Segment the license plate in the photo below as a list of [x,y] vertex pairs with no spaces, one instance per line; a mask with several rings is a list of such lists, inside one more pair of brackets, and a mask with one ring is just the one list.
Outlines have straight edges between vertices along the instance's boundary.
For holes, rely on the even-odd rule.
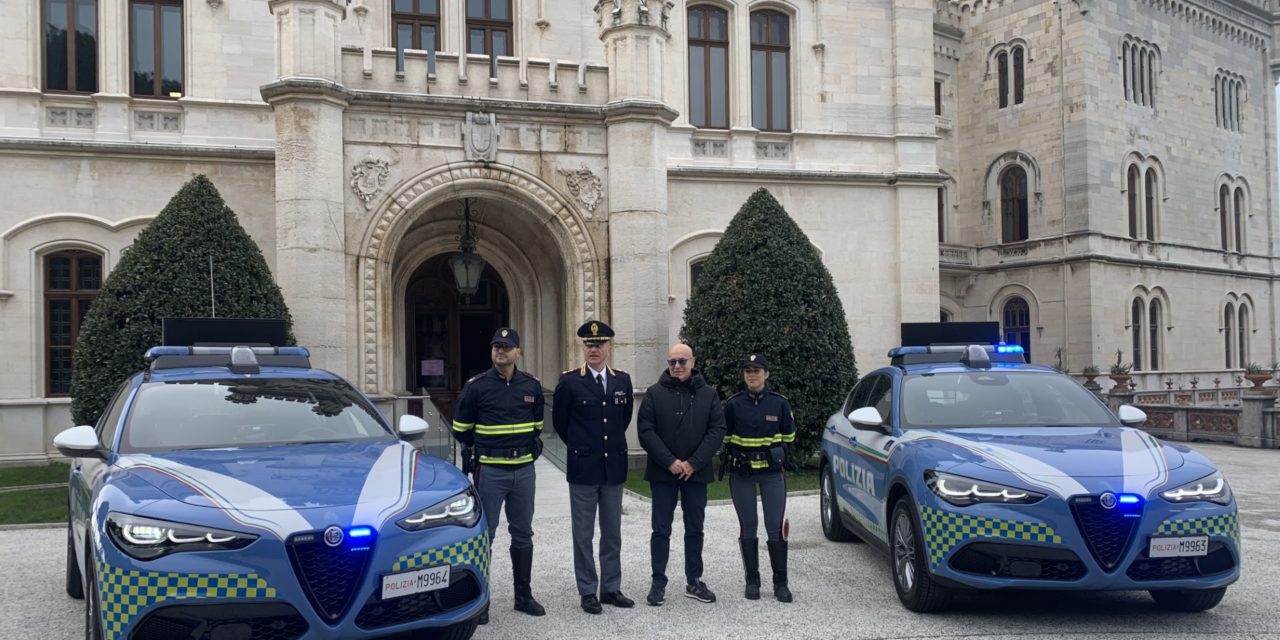
[[1151,538],[1148,556],[1152,558],[1203,556],[1208,554],[1208,536],[1194,536],[1192,537],[1173,537]]
[[383,576],[381,595],[381,599],[387,600],[419,593],[443,589],[449,587],[450,571],[450,565],[443,565],[424,569]]

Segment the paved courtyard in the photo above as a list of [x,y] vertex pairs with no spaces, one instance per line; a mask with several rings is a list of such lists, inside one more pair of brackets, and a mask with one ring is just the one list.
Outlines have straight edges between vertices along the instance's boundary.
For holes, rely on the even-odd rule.
[[[573,582],[566,486],[553,466],[540,465],[534,590],[549,615],[536,619],[511,611],[510,567],[505,530],[495,543],[493,621],[474,636],[481,639],[575,638],[833,638],[866,639],[929,638],[1038,639],[1091,638],[1231,639],[1280,638],[1280,618],[1274,601],[1280,582],[1280,453],[1198,443],[1195,447],[1223,467],[1242,506],[1245,563],[1243,576],[1218,607],[1204,614],[1175,614],[1158,609],[1145,593],[1066,594],[1041,592],[965,597],[945,614],[923,615],[909,613],[896,602],[885,559],[865,545],[830,543],[820,533],[817,496],[792,497],[788,507],[792,525],[792,586],[797,602],[785,606],[768,597],[752,603],[741,597],[741,568],[736,544],[737,520],[730,505],[711,506],[707,514],[706,581],[720,598],[716,604],[702,604],[670,591],[666,605],[622,610],[607,607],[604,615],[590,616],[580,611]],[[62,593],[65,528],[0,530],[0,638],[62,640],[82,637],[83,604]],[[624,593],[641,602],[648,586],[648,503],[629,497],[625,506],[623,541]],[[679,585],[681,552],[677,526],[669,573]]]

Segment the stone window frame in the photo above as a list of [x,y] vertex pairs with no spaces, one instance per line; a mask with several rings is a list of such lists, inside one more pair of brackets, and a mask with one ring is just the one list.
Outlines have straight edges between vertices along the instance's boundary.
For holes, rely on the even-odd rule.
[[66,89],[49,88],[50,73],[48,25],[51,11],[50,4],[51,0],[39,0],[39,17],[41,29],[41,85],[45,93],[74,94],[84,95],[96,93],[99,89],[99,53],[98,49],[101,45],[101,30],[102,14],[100,0],[83,0],[93,5],[95,17],[94,22],[94,45],[91,62],[93,81],[93,86],[88,88],[77,87],[77,38],[74,37],[80,2],[76,0],[66,0],[66,23],[68,36],[66,46]]
[[1225,253],[1246,254],[1248,244],[1247,223],[1252,216],[1251,207],[1251,191],[1248,181],[1242,177],[1222,173],[1215,182],[1214,207],[1219,219],[1220,242],[1219,249]]
[[1120,182],[1123,206],[1127,214],[1128,222],[1127,237],[1132,240],[1150,242],[1156,242],[1161,237],[1162,216],[1168,196],[1163,164],[1157,157],[1130,150],[1121,164]]
[[[518,8],[515,0],[474,0],[483,3],[485,16],[481,17],[472,17],[470,9],[471,0],[463,0],[463,15],[466,27],[465,32],[465,37],[462,48],[469,54],[488,56],[492,59],[514,56],[516,51],[514,14]],[[506,36],[506,52],[501,54],[493,54],[493,36],[494,32],[504,32]],[[473,29],[484,30],[484,51],[472,51],[471,46],[471,33]],[[492,18],[492,9],[495,3],[505,2],[507,10],[507,19]]]
[[[390,6],[391,46],[399,51],[405,49],[440,51],[442,46],[442,38],[443,0],[406,0],[414,10],[406,11],[397,11],[396,4],[401,0],[390,0]],[[401,24],[412,27],[411,41],[410,45],[402,47],[399,39],[398,28]],[[422,27],[434,27],[434,41],[430,49],[421,42],[421,33]],[[434,14],[424,9],[423,5],[433,1],[436,5],[436,10]]]
[[[98,296],[106,276],[106,255],[97,248],[78,244],[61,244],[55,248],[39,253],[37,257],[42,306],[40,311],[44,367],[44,392],[47,397],[65,397],[70,395],[70,377],[65,381],[66,389],[55,388],[54,369],[54,351],[73,352],[79,333],[82,319],[87,312],[87,308]],[[53,345],[53,327],[50,309],[53,301],[70,301],[70,344]],[[50,280],[50,262],[58,257],[71,260],[70,287],[54,289]],[[81,260],[96,257],[98,273],[97,280],[98,288],[80,288],[79,273]]]
[[1026,65],[1033,61],[1032,50],[1028,41],[1022,38],[1015,38],[1009,41],[996,44],[988,52],[985,76],[989,80],[994,70],[996,82],[997,105],[999,109],[1014,107],[1025,103],[1025,87]]
[[1125,34],[1121,39],[1119,56],[1124,97],[1125,101],[1138,106],[1155,109],[1158,93],[1158,78],[1161,72],[1161,53],[1158,45],[1131,34]]
[[1224,338],[1225,369],[1243,369],[1251,362],[1250,357],[1252,342],[1251,335],[1257,332],[1256,311],[1252,298],[1247,294],[1238,294],[1234,291],[1226,293],[1219,307],[1221,311],[1219,317],[1222,323],[1218,329]]
[[[751,111],[751,126],[760,131],[780,133],[790,133],[794,128],[792,99],[795,86],[793,66],[792,46],[796,39],[796,15],[793,9],[770,2],[750,6],[748,14],[748,45],[747,66],[752,98]],[[786,71],[784,94],[784,103],[787,112],[783,128],[776,128],[769,126],[773,119],[771,106],[774,101],[774,96],[770,91],[771,69],[772,65],[766,63],[765,72],[765,106],[764,127],[757,126],[754,105],[755,85],[752,70],[754,66],[752,59],[755,51],[762,51],[766,53],[779,53],[785,56],[783,67]],[[787,39],[785,43],[756,42],[750,28],[751,22],[758,15],[781,16],[786,22],[786,30]]]
[[1215,113],[1217,127],[1223,130],[1236,133],[1243,133],[1243,116],[1242,103],[1247,102],[1247,85],[1243,76],[1219,67],[1215,72],[1214,85]]
[[[686,11],[686,65],[691,58],[690,51],[697,46],[705,49],[720,48],[724,50],[726,70],[724,89],[725,123],[722,127],[710,124],[712,87],[710,77],[710,56],[704,56],[704,67],[702,92],[706,117],[704,124],[695,124],[692,119],[692,107],[689,111],[689,122],[692,126],[702,129],[727,130],[732,126],[733,116],[733,75],[732,71],[735,18],[734,10],[729,6],[704,0],[688,4]],[[706,36],[696,39],[688,35],[690,31],[688,27],[691,12],[710,10],[725,13],[726,27],[725,40],[713,40]],[[694,96],[692,88],[692,74],[687,74],[686,80],[689,85],[687,100],[692,103]]]
[[1171,318],[1172,308],[1167,291],[1161,286],[1148,287],[1143,285],[1136,285],[1131,292],[1125,314],[1125,330],[1129,332],[1132,344],[1131,358],[1134,371],[1157,371],[1168,368],[1164,357],[1166,353],[1164,333],[1173,329]]
[[[175,100],[187,95],[186,50],[186,30],[188,17],[184,2],[180,0],[128,0],[128,46],[129,68],[128,86],[130,96],[151,99]],[[156,8],[154,15],[154,25],[153,60],[156,72],[152,82],[153,93],[135,93],[134,70],[136,64],[134,53],[137,40],[136,26],[134,19],[134,7],[140,5],[150,5]],[[182,57],[179,64],[178,77],[181,89],[176,96],[163,92],[162,82],[166,71],[163,66],[164,35],[163,30],[163,14],[160,7],[177,7],[182,22],[178,31],[178,50]]]

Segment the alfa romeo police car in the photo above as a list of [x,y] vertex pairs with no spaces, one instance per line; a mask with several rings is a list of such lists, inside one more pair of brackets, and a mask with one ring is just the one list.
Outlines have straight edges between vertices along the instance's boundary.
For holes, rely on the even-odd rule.
[[[456,468],[401,441],[366,397],[338,376],[310,367],[307,349],[295,347],[166,347],[150,349],[151,368],[133,376],[119,388],[97,425],[72,427],[55,437],[56,448],[72,459],[66,569],[68,595],[85,598],[87,639],[367,638],[431,628],[457,640],[470,637],[487,602],[488,541],[485,522],[471,484]],[[427,430],[423,419],[405,415],[399,422],[399,437],[412,437]]]
[[1159,605],[1175,610],[1200,611],[1215,607],[1241,571],[1237,507],[1226,479],[1206,458],[1185,447],[1164,443],[1138,429],[1147,416],[1134,406],[1121,406],[1118,417],[1074,379],[1048,367],[1026,364],[1020,347],[970,345],[895,348],[890,366],[869,373],[853,389],[842,408],[827,421],[821,452],[821,521],[828,540],[863,540],[889,554],[893,583],[904,607],[923,612],[944,609],[957,589],[1147,590]]

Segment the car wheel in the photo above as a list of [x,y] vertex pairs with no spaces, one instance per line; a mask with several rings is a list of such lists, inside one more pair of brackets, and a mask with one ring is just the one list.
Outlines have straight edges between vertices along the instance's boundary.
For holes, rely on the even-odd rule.
[[1149,593],[1159,606],[1169,610],[1183,612],[1201,612],[1211,609],[1220,603],[1226,592],[1226,587],[1210,589],[1172,590],[1151,590]]
[[934,581],[927,567],[927,556],[914,502],[909,496],[904,496],[894,504],[890,536],[891,550],[890,564],[896,592],[903,605],[909,610],[922,613],[941,611],[949,605],[952,593]]
[[93,554],[90,541],[86,539],[85,550],[85,574],[87,578],[85,585],[87,589],[84,600],[86,604],[85,611],[85,640],[102,640],[100,608],[97,585],[96,569],[93,563]]
[[68,531],[66,540],[67,552],[66,550],[65,591],[70,597],[76,599],[82,599],[84,595],[82,576],[75,551],[73,536],[73,528],[68,521]]
[[820,472],[820,510],[822,529],[825,536],[828,540],[840,542],[855,541],[861,540],[841,522],[835,495],[834,483],[830,465],[823,465]]

